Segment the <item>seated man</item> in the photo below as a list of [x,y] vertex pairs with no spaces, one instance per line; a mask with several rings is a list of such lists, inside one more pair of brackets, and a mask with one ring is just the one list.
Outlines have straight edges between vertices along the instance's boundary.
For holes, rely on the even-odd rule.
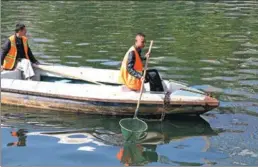
[[24,77],[24,78],[29,80],[35,75],[32,66],[31,62],[36,64],[40,64],[39,63],[35,58],[32,53],[28,45],[28,40],[26,36],[26,28],[24,24],[17,24],[16,27],[15,31],[16,33],[14,35],[10,36],[8,40],[5,43],[2,49],[1,56],[1,71],[4,70],[12,70],[17,69],[21,71],[23,71]]
[[[136,36],[135,40],[135,44],[128,50],[124,57],[123,61],[121,65],[119,81],[123,84],[127,86],[129,89],[137,91],[140,90],[142,84],[143,78],[143,65],[142,60],[145,60],[147,56],[148,57],[150,53],[146,53],[144,59],[141,55],[141,50],[144,48],[145,44],[145,35],[139,32]],[[157,70],[153,69],[149,70],[147,70],[146,73],[145,83],[149,82],[150,86],[150,91],[164,91],[161,79]]]

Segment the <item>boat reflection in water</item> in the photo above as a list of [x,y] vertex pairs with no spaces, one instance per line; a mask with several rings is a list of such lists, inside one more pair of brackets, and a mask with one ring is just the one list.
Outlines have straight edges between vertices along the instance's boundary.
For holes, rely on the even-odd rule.
[[158,162],[164,164],[178,164],[182,166],[200,166],[204,164],[199,163],[195,163],[191,162],[191,163],[186,162],[174,161],[170,160],[167,156],[158,154],[156,151],[157,145],[147,145],[141,144],[125,143],[123,147],[123,148],[120,149],[116,156],[119,161],[127,166],[131,166],[140,165],[142,166],[152,162]]
[[138,143],[123,143],[123,145],[120,149],[116,156],[119,161],[127,166],[141,165],[145,165],[152,162],[158,162],[164,164],[177,164],[183,166],[199,166],[204,164],[199,163],[174,161],[170,160],[167,156],[159,154],[156,151],[158,145],[166,144],[173,141],[186,139],[187,138],[197,136],[202,136],[206,143],[202,151],[206,151],[209,147],[210,143],[209,144],[208,136],[217,135],[217,133],[210,127],[209,123],[200,117],[196,118],[197,117],[190,117],[186,120],[184,117],[184,121],[179,119],[175,120],[166,121],[162,123],[158,124],[159,123],[150,124],[147,137],[143,139]]
[[[45,132],[31,132],[24,135],[25,137],[21,138],[24,146],[26,145],[26,136],[37,135],[44,136],[55,137],[59,139],[58,143],[67,144],[80,144],[93,143],[99,146],[105,147],[114,146],[118,146],[119,148],[115,156],[123,165],[144,165],[153,162],[158,162],[164,164],[177,164],[186,166],[195,165],[203,165],[199,163],[171,161],[167,156],[158,154],[156,150],[160,145],[168,144],[168,143],[196,136],[201,137],[202,136],[205,142],[205,145],[202,151],[209,149],[209,141],[208,136],[218,135],[213,129],[212,129],[207,121],[200,117],[193,117],[175,118],[161,122],[148,122],[148,132],[147,136],[136,144],[124,143],[119,124],[118,123],[121,118],[92,117],[87,117],[88,120],[82,119],[78,119],[74,125],[75,130],[43,131]],[[92,146],[81,146],[76,150],[89,151],[93,151],[97,149]],[[73,128],[71,123],[69,129]],[[83,129],[80,127],[88,127]]]

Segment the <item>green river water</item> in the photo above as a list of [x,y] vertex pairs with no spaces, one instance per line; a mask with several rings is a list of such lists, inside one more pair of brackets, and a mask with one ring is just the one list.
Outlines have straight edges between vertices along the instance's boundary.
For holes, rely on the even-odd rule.
[[[232,1],[158,1],[154,2],[122,1],[29,1],[25,2],[1,1],[1,45],[12,34],[16,23],[21,22],[25,23],[28,30],[29,44],[35,56],[39,61],[78,67],[83,66],[111,69],[119,69],[121,61],[126,51],[134,43],[134,37],[137,32],[146,33],[147,47],[150,40],[154,41],[149,67],[158,69],[163,78],[181,81],[202,90],[212,92],[220,102],[219,107],[197,118],[172,118],[162,123],[148,123],[149,129],[147,139],[138,145],[124,145],[121,140],[121,134],[118,122],[121,118],[88,115],[14,107],[1,106],[1,132],[2,150],[1,165],[6,166],[98,166],[107,165],[111,166],[136,165],[158,166],[169,165],[182,165],[186,166],[197,165],[258,165],[258,18],[258,1]],[[20,137],[12,136],[10,132],[18,132]],[[119,159],[122,149],[125,157],[130,157]]]

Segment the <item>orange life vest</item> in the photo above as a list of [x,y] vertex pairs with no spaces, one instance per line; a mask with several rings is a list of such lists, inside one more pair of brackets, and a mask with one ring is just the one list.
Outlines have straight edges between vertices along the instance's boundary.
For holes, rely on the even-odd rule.
[[127,70],[128,56],[131,51],[134,51],[135,55],[135,63],[133,68],[137,71],[141,73],[142,73],[143,69],[143,65],[140,56],[136,50],[134,46],[132,46],[127,52],[125,55],[121,65],[120,71],[119,82],[125,85],[129,88],[133,90],[140,90],[142,83],[141,79],[139,79],[131,75]]
[[[10,43],[11,41],[11,46],[9,51],[6,56],[3,63],[3,69],[10,70],[12,70],[15,64],[16,59],[17,55],[17,50],[15,38],[15,35],[13,35],[9,37]],[[28,59],[29,59],[28,52],[28,41],[26,37],[22,36],[22,40],[24,48],[25,53],[25,57]]]

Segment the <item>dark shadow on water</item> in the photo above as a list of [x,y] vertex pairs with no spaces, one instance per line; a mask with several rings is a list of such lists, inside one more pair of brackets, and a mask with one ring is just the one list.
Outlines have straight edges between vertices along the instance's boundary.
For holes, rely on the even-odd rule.
[[196,136],[208,136],[217,135],[217,133],[210,127],[209,123],[200,117],[175,117],[160,123],[148,123],[149,128],[148,131],[148,135],[138,143],[129,143],[127,142],[120,146],[120,149],[116,156],[119,161],[123,164],[127,166],[141,165],[145,165],[149,163],[156,162],[162,163],[162,164],[186,166],[199,166],[204,164],[199,163],[187,162],[183,162],[170,160],[167,156],[159,154],[156,151],[158,145],[167,144],[174,140],[180,140],[191,137]]
[[17,141],[15,142],[11,142],[7,144],[8,147],[12,146],[16,146],[18,147],[22,146],[26,146],[26,141],[27,137],[26,134],[28,131],[24,129],[20,129],[16,131],[13,131],[11,132],[11,136],[15,137],[16,139],[17,137]]
[[182,166],[200,166],[204,164],[199,163],[183,162],[170,160],[167,156],[158,154],[156,151],[157,146],[155,145],[134,144],[130,143],[125,143],[121,149],[119,151],[116,156],[118,160],[120,160],[121,163],[127,166],[131,166],[140,165],[142,166],[148,164],[148,163],[157,162],[164,164],[176,164]]

